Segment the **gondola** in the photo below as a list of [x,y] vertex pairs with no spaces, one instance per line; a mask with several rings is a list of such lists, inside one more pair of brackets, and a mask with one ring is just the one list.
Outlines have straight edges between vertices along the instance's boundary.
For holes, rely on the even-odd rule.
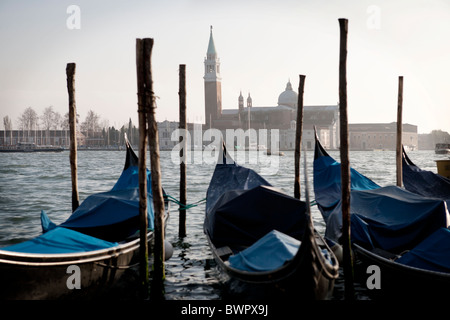
[[430,171],[421,169],[410,160],[404,149],[402,151],[402,172],[404,188],[414,193],[428,197],[434,197],[448,201],[446,205],[450,205],[450,179]]
[[221,279],[225,289],[223,298],[254,300],[266,298],[279,299],[301,298],[308,299],[326,299],[332,294],[334,282],[338,275],[338,263],[334,254],[322,238],[313,228],[309,206],[302,201],[287,195],[281,190],[274,187],[254,171],[236,164],[223,146],[222,153],[216,166],[207,191],[204,230],[214,257],[221,273]]
[[[110,191],[94,194],[86,198],[67,220],[59,225],[53,224],[43,210],[41,214],[43,234],[28,241],[0,248],[0,281],[1,285],[0,300],[82,299],[95,297],[96,292],[103,292],[117,281],[133,264],[138,262],[139,252],[139,214],[138,159],[127,140],[127,149],[125,165],[118,180]],[[148,242],[152,240],[154,218],[149,171],[147,169],[148,191]],[[167,221],[169,214],[168,203],[166,202],[165,217]]]
[[[351,240],[359,278],[365,286],[370,281],[370,294],[377,299],[423,299],[450,299],[450,230],[448,229],[449,217],[445,201],[439,199],[424,197],[395,186],[382,187],[351,168],[351,194],[350,198],[351,228]],[[337,242],[342,242],[341,193],[340,165],[325,151],[316,136],[314,163],[314,183],[315,199],[326,223],[325,237]],[[374,267],[378,270],[376,274],[372,274]]]

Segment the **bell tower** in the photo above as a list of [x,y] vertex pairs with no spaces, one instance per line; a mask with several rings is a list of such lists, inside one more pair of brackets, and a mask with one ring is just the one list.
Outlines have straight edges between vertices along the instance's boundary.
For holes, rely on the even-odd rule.
[[205,87],[205,121],[207,129],[214,126],[214,120],[219,119],[222,113],[221,81],[220,72],[220,60],[218,57],[214,43],[212,31],[212,25],[210,28],[210,35],[208,48],[206,57],[204,61],[205,69],[204,81]]
[[239,108],[239,112],[242,112],[244,107],[244,99],[242,95],[242,91],[241,91],[238,99],[239,103],[238,102]]

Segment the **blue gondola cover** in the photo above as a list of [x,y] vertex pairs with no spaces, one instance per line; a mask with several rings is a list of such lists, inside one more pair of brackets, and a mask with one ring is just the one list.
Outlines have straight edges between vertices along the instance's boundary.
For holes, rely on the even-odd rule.
[[430,236],[413,249],[404,254],[403,256],[396,260],[396,262],[410,266],[440,272],[450,272],[450,230],[447,228],[440,228]]
[[225,152],[223,161],[217,164],[207,191],[206,213],[204,227],[216,247],[227,246],[250,246],[269,232],[275,229],[297,239],[301,239],[305,227],[306,217],[303,213],[305,212],[305,203],[287,195],[282,191],[274,187],[252,169],[240,166]]
[[[387,251],[400,252],[416,245],[438,229],[448,227],[448,214],[445,203],[441,200],[424,198],[395,186],[389,186],[372,190],[358,191],[352,191],[350,208],[351,214],[351,227],[352,241],[362,244],[369,247],[377,247]],[[337,211],[332,213],[341,216],[341,210]]]
[[[56,253],[86,252],[116,246],[118,241],[122,241],[135,234],[139,231],[139,182],[137,162],[137,157],[129,147],[125,166],[118,180],[110,191],[94,194],[86,198],[67,220],[59,225],[52,222],[44,211],[41,212],[41,223],[44,234],[23,243],[6,247],[1,250],[22,252],[51,254]],[[148,230],[154,230],[154,214],[151,190],[151,173],[147,169],[147,184]]]
[[[322,156],[314,160],[313,166],[314,168],[314,184],[315,198],[321,207],[330,208],[337,204],[341,197],[341,165],[329,156]],[[351,169],[351,190],[368,190],[380,188],[380,186],[371,180],[352,168]],[[328,213],[326,212],[322,212],[324,220],[327,222],[328,218]]]
[[450,179],[447,178],[433,172],[419,168],[409,159],[405,152],[403,152],[402,163],[403,184],[407,190],[420,195],[442,199],[447,201],[447,205],[450,205]]
[[54,254],[69,253],[86,252],[103,249],[114,247],[118,245],[117,243],[106,241],[96,238],[68,229],[60,227],[56,227],[40,236],[24,242],[6,247],[1,248],[1,250],[24,253],[43,254]]
[[208,188],[207,192],[206,213],[210,212],[213,207],[224,192],[238,189],[241,190],[246,190],[262,185],[270,186],[272,185],[259,175],[253,170],[238,165],[234,163],[227,163],[217,164],[212,177],[210,185]]
[[305,229],[306,217],[303,213],[305,210],[305,203],[297,199],[290,197],[274,187],[268,186],[260,185],[248,190],[231,190],[224,193],[216,202],[215,206],[207,213],[205,221],[205,227],[216,247],[227,245],[232,248],[235,246],[250,246],[266,234],[274,229],[278,230],[295,238],[300,239]]
[[[395,186],[381,187],[355,170],[351,168],[351,194],[350,198],[351,228],[352,241],[369,248],[377,247],[389,251],[400,252],[416,245],[438,229],[447,227],[449,219],[445,202],[438,199],[426,198]],[[342,224],[340,164],[327,154],[314,159],[314,188],[317,203],[327,225],[325,236],[330,239],[336,241],[340,241]]]
[[[60,226],[85,233],[93,236],[112,241],[116,241],[120,238],[125,238],[134,234],[140,229],[138,224],[139,214],[138,167],[132,166],[123,171],[113,188],[108,192],[98,193],[88,196],[65,222],[63,222]],[[147,200],[148,222],[148,228],[153,231],[154,225],[154,216],[153,203],[151,193],[151,184],[150,171],[147,169],[148,202]],[[41,220],[44,233],[45,232],[56,226],[47,216],[45,212],[41,212]]]
[[300,241],[276,230],[272,230],[250,247],[229,258],[230,266],[237,269],[248,271],[258,272],[274,270],[282,266],[286,262],[294,257],[297,252],[300,245]]

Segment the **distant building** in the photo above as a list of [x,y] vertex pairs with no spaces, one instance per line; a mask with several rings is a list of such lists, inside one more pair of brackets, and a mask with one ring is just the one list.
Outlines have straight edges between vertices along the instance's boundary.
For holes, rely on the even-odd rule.
[[171,150],[180,142],[176,141],[172,141],[171,139],[172,135],[172,132],[179,128],[179,122],[165,120],[165,121],[157,123],[158,127],[158,131],[159,141],[160,150]]
[[[297,113],[298,94],[292,88],[291,81],[287,82],[285,90],[279,94],[277,106],[254,106],[250,92],[245,100],[241,91],[238,97],[236,109],[223,109],[222,104],[220,61],[216,49],[211,28],[209,42],[205,60],[204,59],[205,71],[204,79],[205,97],[205,129],[214,128],[223,131],[230,129],[278,129],[280,136],[280,149],[289,150],[295,149],[295,132]],[[326,106],[304,106],[303,135],[302,140],[308,149],[312,149],[314,145],[313,127],[316,126],[322,142],[326,148],[335,149],[339,146],[339,109],[337,105],[328,105]]]
[[[349,144],[350,150],[396,150],[396,141],[397,125],[395,121],[391,123],[369,123],[349,124]],[[418,149],[418,134],[416,125],[407,124],[403,124],[402,129],[402,142],[405,147],[411,150]]]
[[[69,132],[68,130],[4,130],[0,130],[0,146],[5,146],[16,145],[19,143],[34,143],[37,145],[48,145],[68,147],[70,143]],[[78,146],[86,145],[87,140],[85,135],[78,131],[77,134],[77,142]]]
[[[157,123],[158,128],[159,142],[160,150],[173,150],[179,143],[179,135],[174,134],[175,130],[179,129],[179,122],[175,121],[171,121],[165,120]],[[188,140],[189,138],[188,148],[192,149],[202,149],[204,144],[203,139],[203,125],[199,123],[187,123],[187,128],[189,133]]]

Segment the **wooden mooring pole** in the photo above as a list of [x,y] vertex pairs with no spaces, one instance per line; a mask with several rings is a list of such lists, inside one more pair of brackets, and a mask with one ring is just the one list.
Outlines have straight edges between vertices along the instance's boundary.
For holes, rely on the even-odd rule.
[[139,190],[139,210],[140,232],[140,267],[141,297],[147,300],[149,292],[149,276],[148,253],[148,246],[147,231],[148,227],[147,196],[147,185],[146,158],[148,138],[147,133],[147,122],[148,106],[147,97],[148,91],[146,78],[149,78],[148,67],[152,45],[140,39],[136,39],[136,62],[137,66],[138,100],[139,132],[139,149],[138,168]]
[[294,198],[300,199],[301,192],[300,183],[300,166],[302,137],[303,123],[303,95],[304,91],[305,75],[300,75],[299,77],[300,79],[298,93],[298,105],[296,125],[296,131],[295,154],[295,169],[294,192]]
[[[187,153],[187,135],[186,131],[187,127],[186,118],[186,65],[182,64],[181,63],[179,71],[179,123],[180,135],[179,140],[181,148],[180,152],[180,202],[184,207],[187,201],[186,182],[186,161]],[[186,236],[186,212],[185,208],[180,207],[179,212],[179,237],[181,238]]]
[[339,69],[339,94],[340,116],[340,143],[342,198],[342,214],[343,262],[345,293],[345,298],[349,300],[354,300],[353,265],[351,249],[351,238],[350,229],[351,225],[350,208],[350,198],[351,182],[349,156],[348,116],[347,111],[347,76],[346,72],[347,66],[347,47],[348,19],[339,19],[340,31],[340,46]]
[[[149,76],[146,79],[146,104],[148,104],[147,124],[148,128],[148,137],[150,149],[151,182],[153,199],[153,203],[155,218],[154,236],[153,261],[153,275],[151,287],[151,298],[155,300],[162,300],[164,297],[164,282],[165,278],[164,253],[164,217],[165,209],[161,181],[160,156],[158,131],[155,113],[156,108],[155,99],[153,91],[153,85],[150,58],[146,62],[149,65],[145,66]],[[145,49],[148,53],[149,58],[151,55],[151,49],[153,45],[153,39],[144,39]]]
[[76,63],[68,63],[66,67],[67,85],[69,100],[69,116],[70,138],[70,162],[71,170],[72,192],[72,211],[74,211],[78,208],[79,204],[79,200],[77,172],[77,146],[76,123],[76,113],[75,90],[75,77]]
[[399,76],[398,83],[398,98],[397,121],[397,129],[396,152],[396,185],[401,188],[402,184],[402,113],[403,91],[403,76]]

